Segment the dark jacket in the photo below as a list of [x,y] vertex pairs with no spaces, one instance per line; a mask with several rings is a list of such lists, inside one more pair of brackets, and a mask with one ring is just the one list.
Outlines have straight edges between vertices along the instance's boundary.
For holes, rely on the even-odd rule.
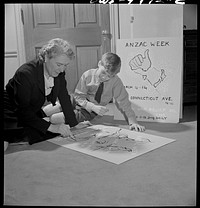
[[[41,118],[45,116],[45,115],[41,108],[45,102],[45,89],[44,78],[43,63],[37,59],[24,64],[18,68],[13,78],[11,78],[6,86],[6,90],[10,99],[12,103],[13,109],[16,114],[18,121],[18,126],[26,127],[28,135],[32,141],[29,143],[35,143],[33,142],[39,140],[44,140],[45,136],[50,125],[50,123]],[[51,92],[47,97],[47,101],[50,101],[54,106],[57,99],[58,98],[62,108],[65,118],[65,123],[70,125],[72,127],[78,124],[72,107],[71,100],[66,87],[65,73],[63,72],[54,78],[54,86]]]

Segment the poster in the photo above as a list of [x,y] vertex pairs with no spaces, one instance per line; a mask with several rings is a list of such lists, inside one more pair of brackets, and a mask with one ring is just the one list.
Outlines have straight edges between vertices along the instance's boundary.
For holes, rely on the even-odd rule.
[[102,159],[115,164],[120,164],[143,154],[156,149],[160,147],[175,141],[174,139],[171,139],[139,132],[127,130],[128,129],[123,129],[118,127],[101,125],[94,125],[89,127],[75,131],[72,131],[75,136],[75,139],[70,138],[56,137],[52,139],[46,140],[48,141],[66,148],[80,152],[97,158]]
[[132,107],[136,114],[137,121],[163,122],[170,123],[178,123],[180,114],[181,89],[182,77],[182,38],[170,37],[158,37],[160,38],[122,39],[117,39],[117,48],[116,53],[120,56],[122,63],[120,72],[118,75],[121,79],[129,95],[129,98],[132,104]]

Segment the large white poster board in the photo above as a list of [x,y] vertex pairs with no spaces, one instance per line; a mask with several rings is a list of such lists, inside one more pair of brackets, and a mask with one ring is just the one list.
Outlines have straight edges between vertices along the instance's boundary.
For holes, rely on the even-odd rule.
[[121,58],[122,64],[120,73],[118,75],[122,80],[127,91],[138,121],[164,122],[169,123],[175,123],[179,122],[181,93],[182,65],[182,38],[166,37],[161,37],[157,38],[125,39],[117,39],[116,52]]
[[126,129],[122,129],[118,127],[101,125],[96,125],[83,129],[77,131],[72,133],[75,135],[75,140],[69,139],[71,138],[56,137],[52,139],[48,140],[48,141],[66,148],[73,150],[95,157],[105,160],[112,163],[119,164],[134,158],[148,152],[170,143],[175,141],[175,139],[171,139],[163,137],[148,134],[140,132],[132,131]]

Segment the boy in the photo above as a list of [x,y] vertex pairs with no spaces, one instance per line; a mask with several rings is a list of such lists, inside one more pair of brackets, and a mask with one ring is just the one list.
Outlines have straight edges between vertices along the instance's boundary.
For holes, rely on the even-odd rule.
[[[75,90],[74,97],[75,112],[77,120],[80,122],[86,120],[90,121],[97,115],[103,116],[108,110],[105,106],[114,98],[116,106],[124,113],[127,118],[129,126],[131,130],[142,131],[146,130],[144,126],[139,125],[136,119],[135,114],[131,107],[131,102],[129,101],[128,94],[121,80],[116,74],[120,72],[121,66],[121,61],[120,57],[116,54],[108,52],[104,54],[98,64],[98,68],[89,70],[83,73],[79,81]],[[64,116],[62,113],[58,113],[61,109],[58,103],[53,109],[48,106],[44,108],[45,113],[50,116],[51,122],[57,123],[64,121]]]

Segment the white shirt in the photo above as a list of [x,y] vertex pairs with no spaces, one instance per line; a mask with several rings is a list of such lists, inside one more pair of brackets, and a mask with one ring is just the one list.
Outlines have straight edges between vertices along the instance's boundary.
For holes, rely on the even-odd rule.
[[[94,98],[99,85],[99,79],[97,75],[97,70],[99,69],[91,69],[85,72],[84,72],[79,81],[76,87],[74,95],[75,100],[83,107],[90,112],[92,111],[92,107],[94,104],[98,105],[98,104]],[[99,104],[103,106],[107,105],[111,100],[113,97],[117,103],[119,108],[123,111],[124,111],[128,118],[134,116],[134,113],[131,107],[131,103],[129,100],[128,92],[126,90],[120,78],[116,75],[109,80],[104,82],[104,87],[103,92],[101,97],[101,101]]]
[[54,85],[54,78],[51,77],[47,78],[44,74],[45,88],[45,94],[46,96],[50,94],[52,89]]

